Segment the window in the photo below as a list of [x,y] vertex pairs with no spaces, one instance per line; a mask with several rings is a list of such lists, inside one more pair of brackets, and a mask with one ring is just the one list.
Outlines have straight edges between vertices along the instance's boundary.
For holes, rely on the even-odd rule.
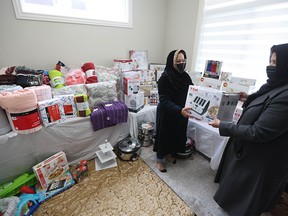
[[275,44],[288,43],[288,4],[287,0],[205,0],[205,4],[200,6],[198,19],[199,21],[198,38],[195,42],[195,56],[192,68],[196,71],[203,71],[204,69],[206,60],[216,60],[223,61],[222,71],[231,72],[233,76],[257,79],[257,87],[265,83],[267,78],[266,73],[266,67],[269,63],[269,55],[271,46]]
[[14,10],[15,10],[16,18],[21,19],[28,19],[48,21],[65,22],[85,24],[100,25],[122,27],[132,28],[132,0],[13,0]]

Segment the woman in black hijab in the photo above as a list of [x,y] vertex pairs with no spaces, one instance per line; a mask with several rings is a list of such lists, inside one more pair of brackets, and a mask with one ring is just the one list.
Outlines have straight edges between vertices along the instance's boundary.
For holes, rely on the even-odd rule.
[[172,163],[176,163],[176,153],[185,151],[186,140],[187,140],[186,134],[188,119],[190,116],[189,112],[190,108],[184,108],[189,85],[193,84],[189,75],[185,72],[186,60],[186,54],[184,50],[174,50],[168,54],[165,70],[158,82],[159,103],[157,107],[156,126],[156,136],[155,140],[154,151],[157,152],[156,157],[157,167],[162,173],[167,171],[165,166],[164,159]]
[[219,183],[219,188],[214,196],[215,201],[230,215],[260,215],[265,212],[271,211],[279,200],[283,192],[288,181],[288,113],[288,44],[282,44],[271,47],[270,64],[267,68],[267,74],[268,78],[267,83],[262,86],[259,91],[249,96],[243,106],[243,113],[237,124],[221,121],[216,118],[208,124],[219,129],[220,135],[230,137],[225,149],[216,175],[215,182]]

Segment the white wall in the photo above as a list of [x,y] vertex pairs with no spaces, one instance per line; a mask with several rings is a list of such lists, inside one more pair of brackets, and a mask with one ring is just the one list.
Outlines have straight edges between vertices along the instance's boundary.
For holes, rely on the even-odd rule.
[[[90,61],[97,65],[112,66],[114,58],[128,58],[128,51],[131,49],[143,49],[148,50],[148,60],[152,63],[165,63],[167,54],[173,49],[181,48],[186,50],[190,60],[192,56],[198,4],[198,0],[133,0],[133,29],[85,25],[39,21],[21,20],[16,19],[13,7],[11,0],[0,0],[0,15],[1,13],[0,26],[1,31],[0,38],[0,67],[19,65],[24,65],[31,68],[48,70],[53,69],[56,63],[60,60],[66,64],[78,66],[85,62]],[[188,60],[188,67],[191,63]]]
[[176,49],[185,49],[187,56],[187,64],[186,69],[191,70],[192,60],[193,58],[194,42],[196,31],[197,18],[198,14],[199,0],[168,0],[169,4],[168,3],[167,17],[166,32],[165,53],[166,57],[170,51]]
[[52,69],[59,60],[69,65],[80,65],[85,62],[92,61],[97,65],[112,66],[114,58],[128,58],[128,51],[131,49],[144,49],[148,50],[148,58],[150,62],[161,62],[165,44],[162,42],[165,35],[166,11],[166,0],[133,0],[133,29],[85,25],[37,21],[21,20],[16,20],[13,6],[11,0],[0,0],[0,12],[1,16],[0,23],[1,32],[0,37],[0,67],[18,65],[25,65],[37,69]]

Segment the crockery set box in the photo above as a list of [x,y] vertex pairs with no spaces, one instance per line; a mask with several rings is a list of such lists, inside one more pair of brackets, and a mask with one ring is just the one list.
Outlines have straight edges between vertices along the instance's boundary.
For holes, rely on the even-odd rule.
[[197,119],[207,121],[207,122],[213,119],[213,116],[217,116],[220,120],[227,121],[233,121],[233,115],[239,99],[239,94],[233,94],[225,93],[219,90],[200,86],[196,86],[190,85],[189,87],[185,107],[192,107],[191,114]]

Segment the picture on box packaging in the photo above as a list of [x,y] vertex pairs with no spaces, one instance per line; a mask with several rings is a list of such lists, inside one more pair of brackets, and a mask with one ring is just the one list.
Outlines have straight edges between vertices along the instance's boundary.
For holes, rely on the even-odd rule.
[[132,85],[134,86],[129,86],[129,89],[134,93],[132,94],[137,94],[139,92],[140,88],[140,86],[138,85]]
[[67,179],[61,179],[63,180],[58,180],[54,181],[50,184],[49,185],[47,189],[47,192],[59,189],[59,188],[63,188],[65,184],[66,180]]
[[194,100],[190,102],[191,106],[193,111],[200,115],[203,115],[208,109],[210,103],[211,102],[207,100],[198,96],[196,96]]

